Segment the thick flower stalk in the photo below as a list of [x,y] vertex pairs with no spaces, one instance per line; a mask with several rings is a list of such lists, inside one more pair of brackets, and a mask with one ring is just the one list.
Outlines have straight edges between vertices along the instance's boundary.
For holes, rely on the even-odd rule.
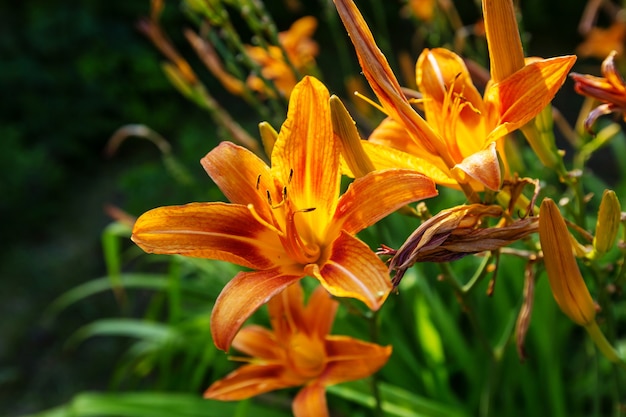
[[340,146],[333,133],[328,92],[325,86],[313,77],[305,77],[292,92],[287,118],[272,148],[270,166],[246,149],[225,141],[201,159],[202,165],[231,203],[213,202],[158,208],[143,214],[135,224],[132,239],[147,252],[190,256],[228,261],[252,269],[238,274],[224,289],[216,301],[212,314],[211,329],[216,346],[226,351],[242,323],[259,307],[288,286],[306,276],[315,277],[333,296],[357,298],[374,310],[380,307],[388,295],[391,287],[386,266],[355,234],[408,203],[437,195],[432,180],[412,170],[395,169],[373,172],[355,180],[340,198]]
[[205,398],[221,400],[241,400],[267,392],[283,388],[303,386],[293,401],[292,407],[295,417],[323,417],[329,415],[325,393],[326,386],[364,378],[379,370],[387,362],[392,350],[391,345],[386,347],[345,336],[329,335],[338,305],[322,287],[318,286],[311,295],[308,304],[304,306],[303,291],[299,284],[295,283],[270,300],[268,305],[272,330],[256,325],[245,326],[234,338],[232,347],[249,356],[234,358],[247,363],[224,378],[212,384],[204,394]]
[[[441,48],[423,51],[417,63],[416,72],[418,87],[423,96],[425,120],[417,112],[404,94],[384,56],[378,48],[368,27],[352,0],[335,0],[336,7],[355,47],[364,74],[389,118],[376,129],[365,146],[374,164],[379,167],[388,166],[400,160],[403,167],[419,167],[439,184],[463,189],[468,194],[486,189],[498,190],[502,181],[496,146],[498,139],[528,123],[548,105],[564,81],[575,60],[573,55],[532,62],[506,77],[489,84],[483,96],[478,93],[461,58],[452,52]],[[399,159],[395,152],[385,152],[384,147],[390,147],[403,153]]]

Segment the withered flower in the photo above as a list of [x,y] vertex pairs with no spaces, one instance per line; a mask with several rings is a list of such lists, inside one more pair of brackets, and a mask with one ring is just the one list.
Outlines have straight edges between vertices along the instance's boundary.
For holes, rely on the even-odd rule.
[[[623,78],[619,73],[615,61],[616,51],[612,51],[603,62],[601,68],[602,77],[585,74],[571,73],[570,76],[575,82],[575,91],[580,94],[600,101],[603,103],[590,112],[584,123],[586,130],[589,130],[598,117],[615,112],[625,113],[626,109],[626,84]],[[624,119],[626,120],[626,116],[623,114]]]
[[497,218],[504,214],[504,210],[501,206],[493,205],[472,204],[454,207],[440,212],[420,225],[397,251],[387,251],[388,254],[393,254],[389,267],[396,272],[392,282],[394,286],[398,285],[406,270],[418,262],[446,262],[453,261],[472,254],[499,249],[525,237],[538,230],[537,217],[528,217],[511,222],[507,224],[493,227],[483,227],[483,219],[488,217]]

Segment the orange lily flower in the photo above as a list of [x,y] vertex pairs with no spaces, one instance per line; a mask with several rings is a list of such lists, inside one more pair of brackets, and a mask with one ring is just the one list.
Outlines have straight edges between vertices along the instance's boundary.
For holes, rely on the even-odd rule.
[[[472,83],[469,73],[461,58],[452,52],[444,49],[424,50],[418,60],[416,70],[418,88],[422,94],[426,121],[418,114],[404,94],[384,56],[378,48],[368,27],[352,0],[334,0],[338,11],[354,45],[364,74],[389,118],[371,135],[370,142],[390,146],[407,154],[423,158],[420,162],[409,156],[400,159],[407,162],[399,166],[410,167],[421,164],[428,173],[435,172],[434,180],[442,185],[463,188],[467,194],[485,189],[499,190],[501,180],[500,168],[496,148],[496,140],[530,122],[550,102],[562,84],[575,60],[575,56],[566,56],[532,62],[504,79],[490,83],[482,97]],[[380,147],[364,144],[376,166],[384,166],[385,151]],[[396,155],[388,158],[397,160]]]
[[571,73],[570,76],[575,82],[575,91],[579,94],[596,99],[603,103],[590,112],[584,122],[585,128],[589,131],[591,127],[598,117],[615,112],[620,112],[626,121],[626,83],[617,69],[615,61],[616,51],[612,51],[605,59],[602,64],[601,69],[603,77],[599,77],[585,74]]
[[392,350],[391,346],[382,346],[361,341],[347,336],[329,335],[338,305],[322,287],[318,286],[311,295],[308,304],[304,307],[302,287],[297,283],[290,286],[269,301],[268,305],[272,330],[256,325],[245,326],[234,338],[232,346],[251,358],[235,358],[248,363],[211,385],[204,394],[205,398],[221,400],[240,400],[278,389],[290,387],[304,386],[295,397],[292,406],[295,417],[323,417],[329,415],[325,395],[325,386],[364,378],[376,372],[387,362]]
[[[318,53],[319,48],[316,42],[311,38],[317,27],[317,20],[311,16],[305,16],[294,22],[289,29],[278,34],[279,46],[271,45],[266,48],[255,46],[247,46],[246,51],[250,58],[260,65],[263,77],[274,82],[278,91],[287,98],[298,81],[294,70],[309,73],[315,64],[315,57]],[[248,81],[249,86],[256,91],[268,93],[266,86],[260,78],[255,76],[249,76]],[[292,65],[293,63],[293,68],[286,62],[284,52]]]
[[387,297],[391,287],[386,266],[355,234],[408,203],[437,195],[432,180],[412,170],[396,169],[374,172],[355,180],[340,198],[340,144],[333,134],[328,91],[322,83],[311,77],[305,77],[293,91],[286,120],[279,133],[271,155],[271,167],[248,150],[225,141],[201,159],[202,165],[232,204],[216,202],[157,208],[141,215],[135,224],[132,239],[147,252],[184,255],[228,261],[254,270],[239,273],[224,289],[216,301],[212,314],[211,326],[214,342],[219,349],[227,350],[238,329],[253,312],[275,294],[305,276],[316,277],[333,296],[357,298],[371,309],[377,310]]

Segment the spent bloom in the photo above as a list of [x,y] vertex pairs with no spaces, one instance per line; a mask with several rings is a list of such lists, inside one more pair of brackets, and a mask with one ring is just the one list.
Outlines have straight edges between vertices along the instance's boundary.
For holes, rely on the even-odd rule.
[[216,347],[227,351],[234,336],[245,320],[259,307],[288,286],[306,276],[315,277],[333,296],[357,298],[374,310],[380,307],[388,295],[391,287],[386,266],[355,234],[408,203],[436,195],[433,181],[412,170],[393,169],[373,172],[355,180],[340,198],[340,146],[333,133],[328,92],[325,86],[315,78],[305,77],[295,88],[290,99],[288,114],[272,149],[270,166],[248,150],[228,142],[223,142],[202,159],[202,165],[231,203],[211,202],[156,208],[140,216],[134,227],[132,239],[147,252],[182,255],[228,261],[252,269],[237,274],[225,287],[216,301],[211,317],[211,329]]
[[[463,60],[453,52],[440,48],[423,51],[417,62],[416,71],[417,85],[423,97],[425,119],[414,109],[402,90],[385,57],[378,48],[368,27],[352,0],[334,0],[338,11],[355,47],[364,74],[388,117],[364,144],[374,163],[380,167],[405,161],[401,166],[418,167],[438,183],[466,190],[480,191],[486,188],[496,190],[500,188],[501,177],[496,145],[497,140],[526,124],[548,105],[564,81],[575,60],[574,55],[542,60],[524,65],[518,70],[506,77],[490,83],[482,96],[474,86]],[[400,159],[396,153],[384,151],[385,146],[403,152],[404,156]],[[497,26],[499,22],[490,22],[491,26]]]
[[576,93],[595,99],[603,103],[589,113],[584,123],[587,130],[589,130],[598,117],[615,112],[620,112],[626,121],[626,84],[623,78],[618,71],[615,60],[616,52],[612,51],[603,62],[601,68],[602,77],[584,74],[573,73],[569,76],[574,80]]
[[222,379],[212,384],[204,394],[205,398],[221,400],[241,400],[267,392],[283,388],[303,386],[293,401],[292,407],[295,417],[323,417],[329,415],[325,395],[325,386],[365,378],[378,370],[387,362],[392,350],[391,346],[383,346],[358,340],[347,336],[329,335],[338,305],[322,287],[318,286],[309,299],[308,304],[304,306],[303,291],[299,283],[294,283],[268,302],[271,330],[257,325],[243,327],[233,340],[233,347],[250,357],[235,357],[245,364]]

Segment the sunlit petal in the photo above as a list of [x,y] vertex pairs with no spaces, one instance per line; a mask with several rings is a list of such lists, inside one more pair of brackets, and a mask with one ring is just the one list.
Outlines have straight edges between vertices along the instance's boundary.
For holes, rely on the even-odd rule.
[[325,387],[319,383],[314,383],[306,386],[300,390],[293,401],[292,410],[295,417],[327,417],[329,416],[326,398]]
[[263,393],[291,386],[286,379],[281,378],[285,368],[281,365],[244,365],[231,373],[224,378],[213,383],[204,393],[204,398],[217,400],[230,401],[246,399]]
[[330,248],[330,257],[320,269],[317,265],[309,265],[306,270],[308,274],[317,277],[325,288],[333,295],[339,297],[349,297],[361,300],[372,310],[378,310],[387,297],[391,288],[387,267],[371,250],[366,244],[346,232],[342,232]]
[[488,188],[494,191],[500,189],[501,177],[500,164],[496,149],[496,143],[492,142],[486,149],[475,153],[467,157],[459,164],[454,167],[461,170],[468,175]]
[[496,103],[500,115],[498,127],[490,133],[487,142],[492,141],[519,128],[531,120],[545,107],[550,103],[554,96],[565,80],[569,71],[576,60],[576,56],[564,56],[532,62],[499,83],[492,84],[485,94],[485,101]]
[[266,303],[274,296],[303,276],[284,274],[278,267],[270,270],[247,272],[240,272],[226,285],[216,300],[211,317],[211,330],[214,342],[217,348],[227,351],[238,330],[248,317],[262,305]]
[[186,205],[156,208],[145,213],[138,218],[134,226],[132,240],[148,253],[173,254],[221,260],[256,269],[265,269],[274,266],[279,258],[285,254],[275,233],[256,221],[245,206],[222,203],[194,203]]
[[257,212],[265,221],[270,219],[269,211],[270,209],[267,198],[267,190],[275,196],[275,185],[271,177],[269,168],[267,164],[247,149],[229,142],[222,142],[202,159],[201,163],[208,174],[218,186],[231,203],[246,205],[253,204]]
[[279,357],[280,350],[273,332],[263,327],[256,325],[248,325],[240,330],[233,339],[232,343],[232,347],[238,351],[252,357],[264,359],[275,359]]
[[343,382],[351,381],[367,377],[378,371],[388,360],[392,352],[392,346],[383,346],[354,339],[352,337],[331,335],[326,337],[326,348],[329,363],[322,380],[325,385],[331,385]]
[[384,55],[378,48],[372,34],[358,9],[352,0],[334,0],[338,12],[355,48],[361,68],[371,87],[388,115],[405,126],[409,134],[418,142],[422,142],[429,152],[434,154],[439,153],[443,150],[441,140],[421,117],[413,109],[406,98]]
[[[287,119],[280,130],[272,155],[272,172],[287,188],[288,197],[298,209],[316,209],[302,218],[310,224],[312,231],[323,231],[330,220],[336,204],[336,198],[339,194],[340,178],[339,163],[340,149],[335,142],[330,114],[329,94],[325,86],[315,78],[305,77],[294,89],[290,99]],[[323,237],[318,236],[318,242]]]
[[406,204],[437,195],[437,191],[431,179],[412,170],[392,169],[381,171],[375,171],[355,180],[341,197],[336,211],[334,224],[349,233],[354,234],[373,224]]

